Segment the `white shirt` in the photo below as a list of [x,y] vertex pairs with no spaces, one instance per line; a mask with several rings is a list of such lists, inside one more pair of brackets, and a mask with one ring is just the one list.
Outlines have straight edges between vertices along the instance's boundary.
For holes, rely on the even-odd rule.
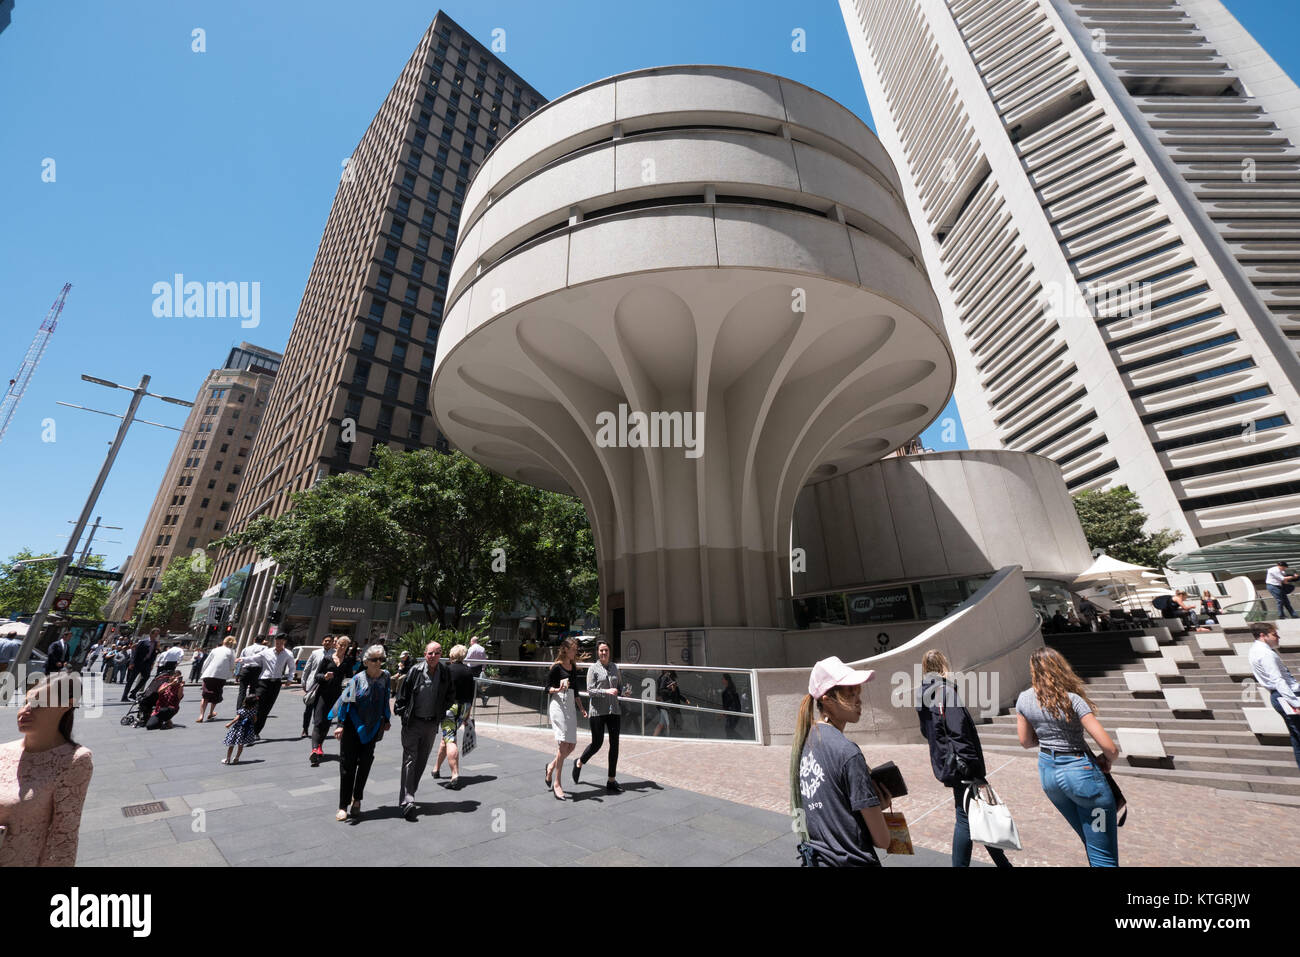
[[223,645],[213,650],[204,662],[201,673],[201,678],[228,679],[233,677],[233,668],[234,654],[232,649]]
[[1285,570],[1275,565],[1268,569],[1265,581],[1268,586],[1280,586],[1284,584],[1284,579],[1291,574],[1289,568]]
[[236,665],[240,668],[247,664],[258,664],[265,668],[265,663],[261,660],[260,655],[264,652],[269,650],[267,646],[256,642],[246,645],[241,654],[236,660]]
[[485,660],[487,656],[485,649],[479,644],[471,644],[466,654],[466,661],[474,661]]
[[184,649],[179,646],[174,646],[163,653],[159,658],[160,663],[172,663],[179,664],[184,655]]
[[296,655],[286,648],[277,653],[273,648],[266,648],[258,654],[257,659],[263,669],[259,679],[266,680],[276,680],[291,676],[295,673],[296,665]]
[[1300,685],[1282,661],[1279,654],[1262,640],[1257,639],[1252,642],[1249,658],[1254,676],[1258,684],[1265,689],[1276,692],[1281,699],[1294,706],[1300,707]]

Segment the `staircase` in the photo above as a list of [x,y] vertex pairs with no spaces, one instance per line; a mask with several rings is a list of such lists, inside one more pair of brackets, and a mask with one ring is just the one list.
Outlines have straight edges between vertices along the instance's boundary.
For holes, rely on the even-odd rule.
[[[1157,728],[1169,758],[1161,761],[1120,756],[1113,769],[1115,774],[1212,787],[1243,799],[1300,806],[1300,774],[1287,736],[1256,736],[1246,722],[1243,707],[1270,707],[1268,700],[1253,692],[1253,680],[1231,679],[1218,659],[1223,655],[1201,652],[1193,632],[1176,638],[1161,648],[1181,646],[1190,649],[1193,661],[1180,665],[1178,678],[1161,680],[1162,688],[1199,688],[1210,715],[1176,717],[1161,695],[1129,692],[1123,676],[1126,671],[1147,672],[1144,660],[1158,655],[1133,651],[1128,635],[1103,632],[1044,636],[1046,644],[1062,653],[1085,682],[1103,726],[1114,737],[1117,728]],[[986,752],[1028,754],[1018,743],[1014,711],[980,726],[980,737]],[[1248,629],[1211,627],[1232,642],[1249,642],[1253,637]],[[1281,648],[1281,657],[1294,674],[1300,674],[1300,653]]]

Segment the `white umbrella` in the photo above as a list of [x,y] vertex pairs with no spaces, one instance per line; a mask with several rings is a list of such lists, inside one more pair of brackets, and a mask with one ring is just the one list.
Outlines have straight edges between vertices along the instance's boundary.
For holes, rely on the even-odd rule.
[[1075,588],[1103,589],[1109,584],[1109,594],[1127,599],[1133,597],[1142,602],[1148,601],[1150,597],[1168,592],[1167,586],[1163,587],[1164,577],[1153,569],[1124,562],[1102,554],[1082,573],[1072,582]]
[[28,630],[28,624],[20,622],[8,622],[0,626],[0,635],[12,635],[24,638]]

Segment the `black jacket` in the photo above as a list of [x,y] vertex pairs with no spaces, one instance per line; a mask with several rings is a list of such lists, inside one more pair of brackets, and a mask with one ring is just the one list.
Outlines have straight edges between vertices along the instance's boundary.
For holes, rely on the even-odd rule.
[[[410,713],[416,695],[431,678],[428,672],[427,661],[422,660],[417,664],[411,667],[404,680],[396,700],[394,711],[405,721]],[[433,710],[435,719],[441,720],[454,699],[451,675],[446,660],[440,660],[437,667],[439,682]]]
[[921,731],[929,743],[932,768],[935,778],[949,787],[961,781],[984,777],[986,770],[982,748],[975,724],[968,711],[961,703],[955,684],[931,672],[923,678],[920,699],[917,709]]

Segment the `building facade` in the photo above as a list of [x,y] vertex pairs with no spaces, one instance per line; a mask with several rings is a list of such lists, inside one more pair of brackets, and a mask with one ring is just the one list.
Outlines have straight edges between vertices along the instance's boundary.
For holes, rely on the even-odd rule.
[[1300,163],[1300,91],[1217,0],[841,0],[842,11],[881,139],[895,158],[958,365],[956,398],[971,446],[1039,453],[1060,465],[1070,492],[1126,484],[1139,496],[1153,526],[1179,530],[1186,548],[1295,523],[1300,507],[1300,430],[1293,419],[1300,397]]
[[[440,10],[432,22],[346,164],[292,330],[280,375],[268,401],[267,424],[253,449],[248,479],[234,507],[230,529],[240,530],[256,517],[280,515],[291,507],[291,496],[328,475],[366,468],[378,444],[400,451],[433,446],[447,449],[429,413],[429,386],[462,206],[471,177],[504,133],[543,103],[545,99]],[[220,556],[214,577],[215,595],[242,570],[247,570],[236,611],[239,642],[265,631],[277,568],[245,549]],[[315,629],[295,619],[296,633],[316,637],[330,629],[330,612],[318,597],[308,609],[286,609],[296,618],[318,622]],[[372,617],[369,596],[334,596],[345,621],[365,622]]]
[[246,478],[250,452],[265,417],[266,404],[281,361],[280,354],[244,342],[231,349],[224,366],[209,373],[199,391],[174,450],[135,549],[123,567],[124,576],[110,598],[108,616],[111,620],[130,621],[137,606],[156,586],[166,567],[178,556],[190,556],[209,562],[209,543],[228,533],[233,505]]
[[625,660],[662,661],[665,633],[700,630],[714,663],[755,661],[740,645],[781,649],[788,617],[790,522],[801,487],[875,460],[910,440],[941,412],[952,391],[953,363],[892,163],[871,130],[842,105],[799,83],[758,71],[712,66],[671,66],[608,77],[554,100],[502,141],[470,188],[433,380],[434,403],[440,427],[468,456],[513,479],[580,498],[592,527],[600,576],[602,626]]

